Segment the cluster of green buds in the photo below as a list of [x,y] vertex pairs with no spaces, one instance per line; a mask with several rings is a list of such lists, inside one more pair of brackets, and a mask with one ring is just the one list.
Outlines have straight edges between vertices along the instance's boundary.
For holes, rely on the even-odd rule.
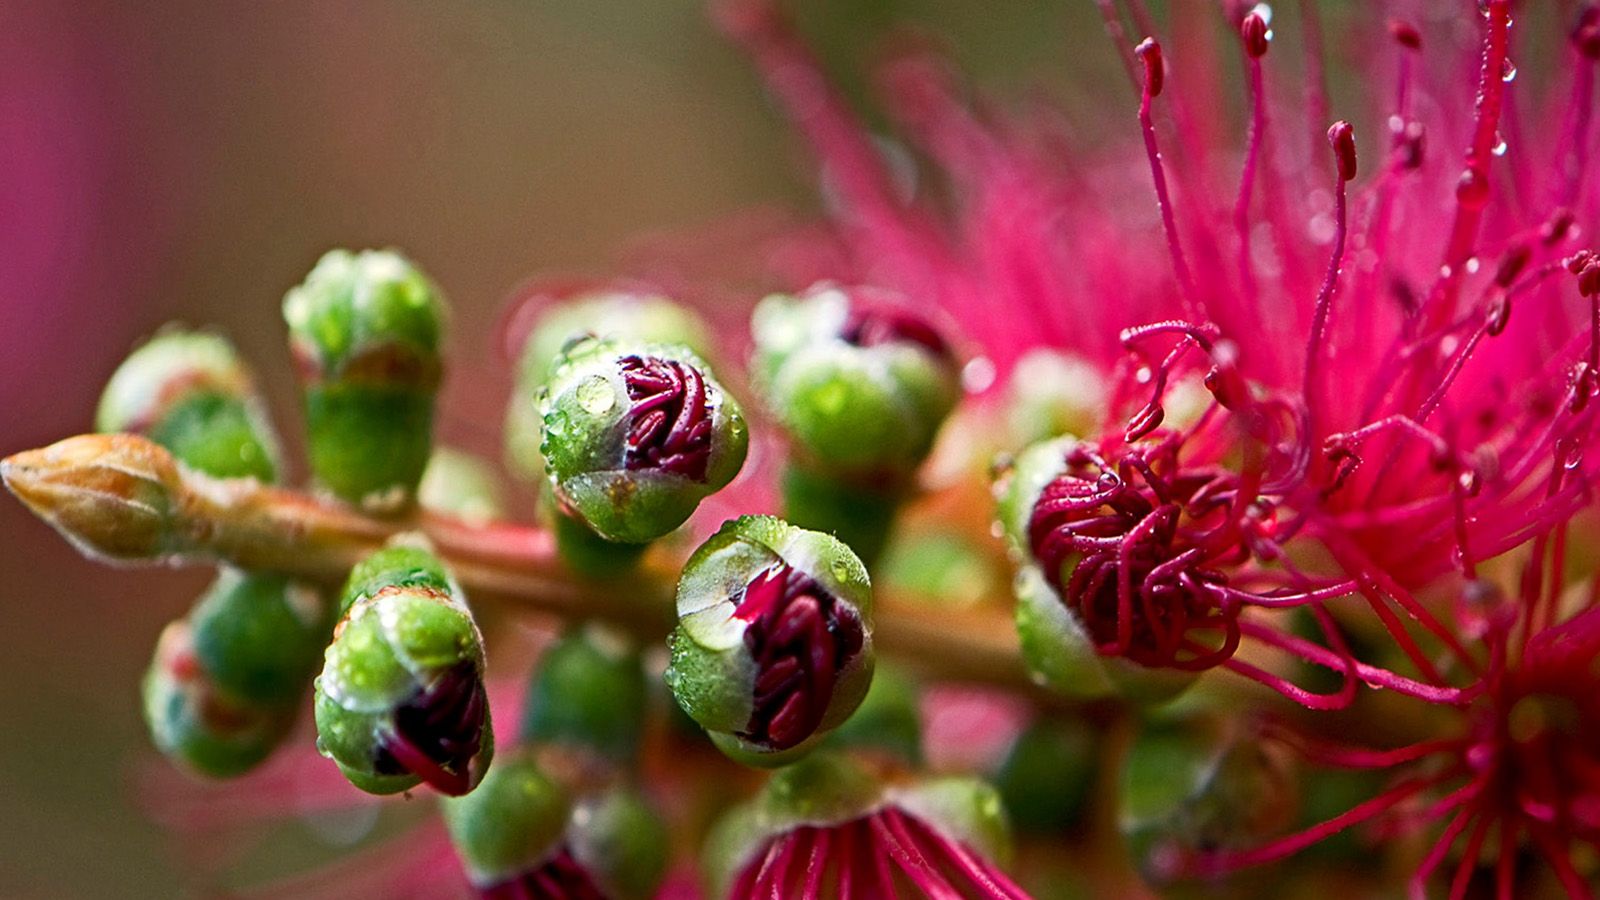
[[[166,626],[143,684],[144,713],[156,746],[191,770],[212,777],[233,777],[259,765],[290,733],[332,625],[332,601],[316,589],[279,575],[223,569],[187,616]],[[117,369],[103,393],[95,422],[101,431],[138,433],[165,447],[188,468],[216,477],[273,480],[278,468],[277,444],[252,377],[230,343],[220,335],[169,328],[136,350]]]
[[484,775],[493,753],[492,725],[484,683],[484,657],[481,635],[457,585],[430,550],[401,541],[371,555],[352,570],[341,597],[341,619],[325,652],[323,671],[316,681],[315,710],[319,747],[355,786],[375,794],[397,793],[425,782],[446,795],[466,794]]
[[396,251],[331,251],[321,258],[302,284],[288,291],[282,307],[302,384],[311,468],[317,482],[342,499],[375,514],[398,513],[410,507],[430,454],[434,398],[442,377],[441,346],[446,311],[438,290],[424,274]]
[[704,498],[726,486],[738,472],[746,456],[749,435],[738,405],[718,383],[704,362],[685,346],[589,337],[570,344],[557,356],[539,404],[544,431],[542,447],[555,500],[563,514],[585,525],[604,541],[640,545],[664,536],[684,523]]
[[543,289],[534,291],[524,305],[540,304],[536,310],[538,319],[525,338],[515,365],[514,387],[505,422],[506,461],[513,474],[530,481],[542,481],[546,473],[541,449],[544,428],[538,397],[548,382],[555,361],[569,345],[586,336],[606,337],[649,344],[685,345],[703,359],[711,359],[710,329],[690,310],[659,293],[640,287],[613,285],[561,290]]
[[758,304],[753,315],[754,377],[767,407],[789,437],[793,456],[784,484],[787,516],[798,525],[834,532],[869,560],[883,548],[897,506],[961,395],[960,364],[956,353],[940,332],[896,293],[878,289],[821,284],[799,295],[771,295]]
[[708,732],[716,745],[736,760],[758,766],[778,766],[798,758],[849,717],[861,703],[873,678],[872,593],[865,566],[848,546],[829,535],[803,529],[769,516],[745,516],[727,523],[695,552],[683,570],[677,593],[678,624],[671,637],[672,659],[666,678],[680,706]]
[[664,873],[669,853],[667,828],[633,783],[647,702],[646,682],[638,653],[619,637],[594,627],[570,632],[544,652],[531,680],[518,748],[504,753],[484,781],[468,796],[446,800],[443,809],[452,838],[474,888],[484,898],[543,896],[639,898],[653,897]]

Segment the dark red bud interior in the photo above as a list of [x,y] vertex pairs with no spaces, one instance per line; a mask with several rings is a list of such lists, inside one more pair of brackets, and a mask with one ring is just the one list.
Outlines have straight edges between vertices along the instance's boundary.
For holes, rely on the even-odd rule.
[[630,470],[651,469],[669,472],[702,482],[706,479],[711,446],[713,424],[705,378],[695,367],[678,361],[637,355],[625,357],[620,363],[631,403],[624,465]]

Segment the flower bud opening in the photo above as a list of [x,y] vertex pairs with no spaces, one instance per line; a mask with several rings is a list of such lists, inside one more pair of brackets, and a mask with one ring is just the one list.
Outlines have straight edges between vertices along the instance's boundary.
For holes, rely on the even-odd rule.
[[652,469],[674,473],[701,482],[706,481],[713,427],[705,379],[698,369],[683,362],[651,356],[630,355],[621,359],[621,369],[629,397],[633,404],[629,412],[625,465],[629,470]]
[[393,731],[379,740],[373,763],[375,772],[382,775],[414,774],[443,793],[457,795],[466,793],[471,787],[470,764],[480,751],[487,717],[487,700],[476,661],[462,660],[395,710]]
[[743,640],[756,664],[752,718],[740,738],[778,750],[790,749],[814,734],[832,699],[838,674],[863,648],[863,630],[859,616],[810,577],[781,562],[763,571],[747,586],[733,616],[748,623]]

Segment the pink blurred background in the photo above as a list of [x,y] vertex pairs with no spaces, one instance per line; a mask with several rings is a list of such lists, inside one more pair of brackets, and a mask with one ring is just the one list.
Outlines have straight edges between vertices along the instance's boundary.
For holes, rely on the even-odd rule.
[[[815,202],[801,156],[738,57],[715,36],[696,3],[497,0],[451,3],[392,0],[119,3],[112,0],[0,0],[0,455],[90,429],[97,392],[124,352],[168,320],[221,326],[256,364],[290,445],[298,440],[278,301],[328,247],[401,246],[443,284],[456,310],[444,437],[485,451],[495,450],[506,380],[491,338],[503,302],[517,283],[541,271],[603,272],[631,237],[703,225],[760,203],[807,211]],[[0,897],[168,897],[183,891],[192,861],[139,807],[139,771],[153,762],[137,707],[137,684],[162,623],[182,614],[207,577],[204,572],[119,571],[86,562],[8,496],[0,500],[0,723]],[[1067,14],[1044,5],[834,0],[808,8],[809,31],[848,86],[861,84],[854,64],[892,20],[922,20],[951,41],[962,64],[986,81],[1018,81],[1047,67],[1057,87],[1111,60],[1087,7]]]

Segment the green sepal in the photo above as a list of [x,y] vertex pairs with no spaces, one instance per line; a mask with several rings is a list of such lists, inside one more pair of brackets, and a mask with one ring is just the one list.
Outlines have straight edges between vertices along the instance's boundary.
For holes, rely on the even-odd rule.
[[149,437],[191,468],[217,478],[252,477],[266,482],[275,479],[279,458],[278,443],[249,372],[230,343],[218,334],[167,328],[134,351],[116,370],[101,396],[96,416],[96,429],[103,432],[133,431]]
[[[705,498],[726,486],[742,467],[748,448],[748,431],[737,402],[720,386],[705,363],[686,347],[586,338],[568,347],[556,361],[549,384],[541,396],[540,408],[544,431],[541,449],[547,463],[549,483],[564,507],[603,538],[620,543],[644,543],[666,535],[683,524]],[[696,368],[705,379],[707,408],[712,424],[710,450],[704,482],[669,472],[626,468],[625,455],[631,402],[624,380],[620,361],[631,355],[673,360]]]
[[637,651],[623,643],[623,638],[591,628],[570,632],[546,650],[534,669],[520,734],[522,741],[576,746],[622,765],[631,765],[637,757],[647,706],[647,684]]
[[771,295],[760,302],[753,313],[752,328],[756,344],[755,375],[766,404],[813,467],[838,473],[906,475],[923,461],[944,421],[961,397],[960,375],[951,361],[910,342],[893,342],[870,347],[854,347],[839,336],[848,315],[848,299],[840,290],[823,290],[803,296]]
[[217,689],[242,702],[262,706],[297,705],[315,675],[333,627],[335,605],[331,598],[314,587],[274,574],[248,573],[223,568],[190,615],[195,655]]
[[447,797],[441,801],[441,813],[469,879],[476,885],[490,885],[502,882],[536,866],[560,845],[573,807],[572,799],[560,783],[542,771],[530,749],[505,753],[472,793],[461,797]]

